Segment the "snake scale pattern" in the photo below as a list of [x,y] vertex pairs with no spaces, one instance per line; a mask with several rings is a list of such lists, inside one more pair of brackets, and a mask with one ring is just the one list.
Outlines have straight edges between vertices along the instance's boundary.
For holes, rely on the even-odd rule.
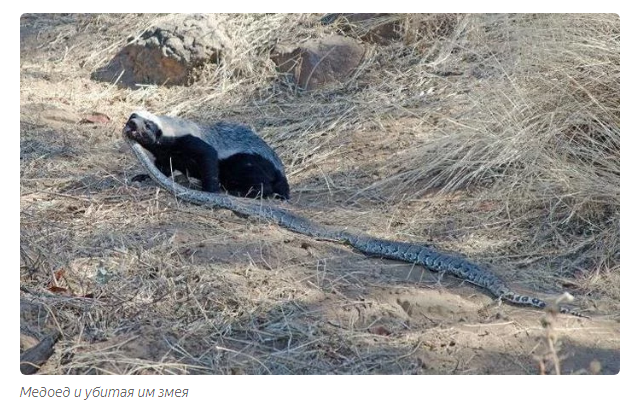
[[[260,218],[277,224],[291,231],[309,236],[318,240],[327,240],[346,244],[365,254],[422,265],[430,270],[450,274],[482,288],[494,295],[498,300],[517,305],[522,305],[543,309],[548,305],[543,300],[514,292],[495,274],[461,257],[443,253],[430,247],[397,241],[379,239],[365,234],[360,234],[315,223],[297,215],[280,206],[275,206],[255,200],[229,196],[223,193],[213,193],[190,189],[175,183],[156,168],[153,162],[141,145],[123,133],[124,138],[137,158],[155,182],[181,200],[209,208],[221,208],[228,209],[240,215]],[[585,318],[589,317],[566,307],[559,307],[559,312]]]

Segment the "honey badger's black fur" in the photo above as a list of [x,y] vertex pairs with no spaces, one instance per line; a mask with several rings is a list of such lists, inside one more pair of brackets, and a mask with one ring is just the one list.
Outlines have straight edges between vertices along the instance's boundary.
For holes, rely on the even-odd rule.
[[201,180],[203,191],[216,192],[222,189],[233,195],[243,197],[267,197],[276,196],[285,199],[289,199],[289,187],[281,161],[275,152],[258,136],[246,127],[234,124],[218,123],[205,127],[184,119],[165,116],[157,116],[145,111],[139,111],[132,114],[126,124],[125,133],[154,155],[156,167],[165,175],[170,176],[172,170],[178,170],[184,174]]

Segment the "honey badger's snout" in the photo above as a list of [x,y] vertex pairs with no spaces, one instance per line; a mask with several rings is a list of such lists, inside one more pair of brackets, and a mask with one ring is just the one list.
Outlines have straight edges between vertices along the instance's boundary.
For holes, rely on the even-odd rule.
[[140,119],[139,118],[136,114],[132,114],[129,118],[125,125],[125,127],[129,129],[131,131],[137,131],[139,127],[139,123]]

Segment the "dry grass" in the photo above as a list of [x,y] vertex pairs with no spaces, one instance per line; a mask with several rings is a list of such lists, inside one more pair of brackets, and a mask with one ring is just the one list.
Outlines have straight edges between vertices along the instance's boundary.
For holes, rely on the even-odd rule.
[[[269,226],[241,219],[226,211],[209,211],[177,203],[150,186],[131,186],[129,178],[140,170],[119,139],[120,128],[134,108],[204,120],[222,119],[250,124],[280,153],[291,179],[293,200],[314,220],[362,229],[378,236],[434,244],[492,265],[510,283],[535,293],[559,294],[567,288],[582,306],[613,320],[587,329],[613,330],[612,345],[590,345],[588,332],[570,332],[575,346],[596,350],[604,372],[614,372],[618,349],[619,290],[619,21],[616,15],[388,15],[369,27],[393,20],[401,25],[400,39],[387,45],[370,45],[363,64],[347,83],[310,93],[294,89],[277,71],[267,55],[276,42],[294,42],[342,31],[340,27],[319,24],[319,15],[218,15],[234,44],[218,65],[203,68],[193,86],[168,88],[147,85],[133,91],[89,80],[91,71],[107,62],[126,41],[165,16],[64,16],[25,16],[21,23],[21,279],[24,300],[33,306],[24,313],[23,323],[61,329],[63,337],[44,373],[537,373],[529,331],[543,336],[533,312],[515,309],[496,315],[516,320],[494,323],[496,314],[477,314],[490,298],[418,267],[369,259],[336,245],[319,243]],[[46,119],[44,109],[61,109],[83,115],[97,110],[114,120],[108,125],[72,124]],[[489,324],[486,338],[473,340],[485,322]],[[364,36],[365,32],[346,30],[347,35]],[[51,284],[67,291],[51,293]],[[561,318],[553,328],[561,336]]]

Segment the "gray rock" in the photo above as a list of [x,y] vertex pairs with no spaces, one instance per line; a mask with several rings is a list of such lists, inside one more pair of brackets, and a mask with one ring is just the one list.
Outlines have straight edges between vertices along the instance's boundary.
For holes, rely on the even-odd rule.
[[218,63],[224,50],[230,48],[231,41],[220,26],[215,15],[193,14],[179,14],[171,16],[154,27],[148,29],[137,39],[120,50],[108,64],[92,73],[92,78],[99,81],[116,82],[122,86],[133,88],[140,84],[175,85],[185,85],[189,83],[194,69],[208,62]]
[[307,90],[314,90],[336,82],[343,82],[347,80],[360,63],[365,53],[365,47],[353,39],[336,35],[308,41],[297,47],[277,45],[271,54],[271,58],[278,67],[278,71],[291,74],[297,86]]

